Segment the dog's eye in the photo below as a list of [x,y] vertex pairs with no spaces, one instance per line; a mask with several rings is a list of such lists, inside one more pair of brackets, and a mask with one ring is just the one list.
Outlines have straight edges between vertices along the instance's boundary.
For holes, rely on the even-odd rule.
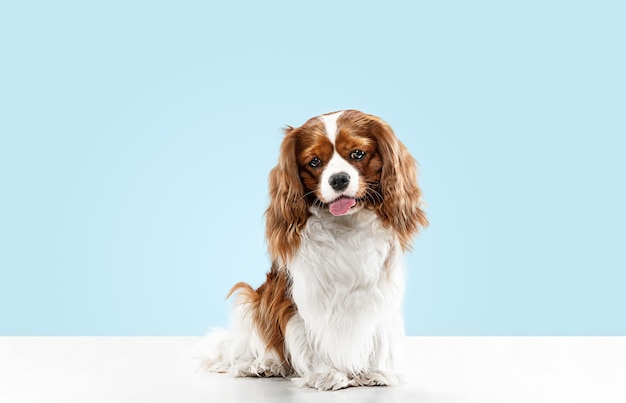
[[308,165],[314,168],[317,168],[321,166],[321,160],[317,157],[316,157],[309,161]]
[[366,154],[364,151],[360,150],[354,150],[350,155],[351,159],[358,161],[362,160],[365,156]]

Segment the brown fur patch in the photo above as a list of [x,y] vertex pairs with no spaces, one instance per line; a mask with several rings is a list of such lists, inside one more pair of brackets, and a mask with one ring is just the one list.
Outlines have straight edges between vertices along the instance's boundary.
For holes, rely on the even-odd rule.
[[285,271],[279,269],[277,265],[273,265],[265,281],[257,290],[253,290],[251,286],[243,282],[238,283],[229,291],[228,297],[237,291],[241,299],[240,303],[249,305],[253,321],[264,344],[276,352],[284,365],[290,367],[285,355],[284,337],[287,324],[296,311],[295,305],[289,294],[289,280]]
[[401,141],[397,139],[391,127],[381,119],[371,115],[370,131],[377,139],[378,151],[382,158],[383,164],[380,181],[383,198],[383,202],[377,206],[377,211],[384,223],[395,231],[399,238],[403,250],[411,249],[411,239],[418,232],[420,227],[428,227],[428,221],[422,207],[422,193],[417,180],[417,164],[415,160]]
[[303,197],[304,193],[296,158],[299,129],[289,127],[285,130],[286,134],[282,143],[278,163],[271,171],[269,177],[269,194],[270,202],[266,212],[266,237],[268,244],[268,249],[273,262],[278,262],[281,267],[285,266],[300,245],[300,234],[310,214],[306,201]]

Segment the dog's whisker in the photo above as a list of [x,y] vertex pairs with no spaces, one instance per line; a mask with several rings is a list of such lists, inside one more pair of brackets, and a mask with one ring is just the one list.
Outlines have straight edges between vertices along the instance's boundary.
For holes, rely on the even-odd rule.
[[300,200],[311,194],[312,194],[316,191],[313,190],[311,191],[310,191],[306,193],[303,195],[302,196],[300,199]]

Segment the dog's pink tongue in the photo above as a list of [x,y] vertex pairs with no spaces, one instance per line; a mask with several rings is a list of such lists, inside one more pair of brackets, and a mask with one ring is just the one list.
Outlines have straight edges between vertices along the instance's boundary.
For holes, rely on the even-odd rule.
[[341,198],[329,204],[329,211],[335,216],[340,216],[345,214],[356,204],[356,200],[352,198]]

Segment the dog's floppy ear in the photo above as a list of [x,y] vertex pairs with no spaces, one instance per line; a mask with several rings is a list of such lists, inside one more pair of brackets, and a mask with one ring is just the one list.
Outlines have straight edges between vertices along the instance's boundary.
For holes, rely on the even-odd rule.
[[282,267],[288,262],[296,251],[300,243],[300,234],[310,214],[303,196],[303,186],[300,179],[296,153],[296,138],[298,129],[287,127],[280,151],[278,163],[271,171],[269,177],[269,205],[266,211],[266,236],[271,259]]
[[402,143],[397,139],[390,126],[381,119],[371,115],[371,130],[378,142],[378,149],[383,162],[380,184],[384,201],[378,205],[377,210],[384,223],[390,227],[398,234],[403,249],[410,249],[410,243],[413,236],[419,231],[420,227],[428,227],[428,221],[422,208],[422,193],[418,185],[417,176],[417,163]]

